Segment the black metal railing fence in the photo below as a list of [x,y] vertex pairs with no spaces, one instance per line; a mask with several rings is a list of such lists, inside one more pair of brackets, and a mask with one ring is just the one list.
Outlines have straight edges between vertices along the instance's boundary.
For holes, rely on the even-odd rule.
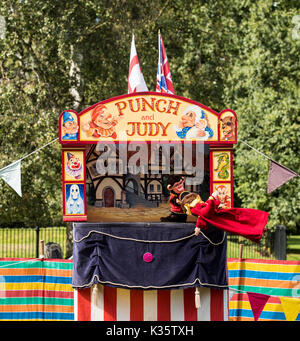
[[[45,245],[51,241],[60,245],[64,259],[66,257],[67,247],[67,228],[63,226],[61,227],[36,227],[32,228],[20,227],[0,227],[0,258],[38,258],[40,255],[40,241],[43,240]],[[266,259],[286,259],[286,228],[279,224],[273,232],[267,231],[261,240],[260,244],[257,244],[237,235],[227,234],[227,258],[243,258]]]
[[63,256],[64,258],[66,254],[66,227],[36,227],[32,228],[28,227],[2,227],[0,230],[0,258],[38,258],[40,255],[40,241],[44,240],[44,245],[50,242],[54,242],[59,244],[62,250]]

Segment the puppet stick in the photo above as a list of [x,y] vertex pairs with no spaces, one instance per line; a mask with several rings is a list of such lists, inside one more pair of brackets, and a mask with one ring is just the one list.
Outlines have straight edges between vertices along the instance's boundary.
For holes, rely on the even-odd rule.
[[44,240],[41,240],[40,243],[40,259],[44,259],[45,258],[44,245]]
[[242,259],[243,257],[243,246],[245,245],[241,244],[240,243],[239,255],[239,259]]

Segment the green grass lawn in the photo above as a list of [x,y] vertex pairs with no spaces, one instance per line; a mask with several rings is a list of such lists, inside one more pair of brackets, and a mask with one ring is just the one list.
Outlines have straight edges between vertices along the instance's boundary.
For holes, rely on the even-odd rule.
[[242,258],[259,259],[275,259],[270,254],[268,249],[264,248],[264,242],[263,240],[261,244],[257,244],[240,236],[228,236],[227,241],[227,258],[239,258],[240,256],[240,252],[241,246],[242,244]]
[[300,261],[300,235],[293,235],[287,237],[287,260],[295,260]]
[[[36,233],[35,229],[27,228],[0,228],[0,258],[36,258]],[[44,243],[51,242],[55,242],[59,243],[62,248],[64,255],[66,250],[66,227],[49,227],[47,228],[40,228],[39,237],[39,241],[44,240]]]

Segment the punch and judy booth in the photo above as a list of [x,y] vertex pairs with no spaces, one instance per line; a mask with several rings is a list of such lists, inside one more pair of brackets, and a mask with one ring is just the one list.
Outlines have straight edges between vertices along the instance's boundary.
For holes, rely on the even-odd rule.
[[95,104],[79,113],[69,110],[62,113],[59,119],[59,139],[62,149],[63,221],[73,223],[73,270],[72,285],[75,290],[75,316],[77,320],[122,321],[179,321],[228,320],[228,287],[226,261],[226,232],[211,227],[195,236],[195,218],[189,215],[186,223],[172,222],[162,222],[161,218],[170,214],[169,193],[166,183],[170,173],[184,176],[186,189],[200,194],[203,200],[207,200],[212,191],[218,191],[221,202],[227,207],[233,207],[233,187],[232,156],[233,146],[236,142],[236,114],[230,109],[218,113],[201,104],[186,98],[153,92],[145,92],[114,97]]

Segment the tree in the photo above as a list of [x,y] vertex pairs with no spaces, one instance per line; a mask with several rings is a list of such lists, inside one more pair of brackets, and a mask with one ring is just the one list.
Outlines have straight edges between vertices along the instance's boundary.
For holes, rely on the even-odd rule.
[[[190,98],[206,105],[219,112],[227,107],[233,109],[238,115],[238,137],[296,172],[299,168],[298,148],[299,142],[299,40],[293,39],[292,32],[295,27],[293,20],[299,10],[297,1],[227,0],[205,1],[163,0],[159,2],[145,1],[71,0],[67,2],[58,1],[26,0],[15,2],[2,0],[0,13],[6,20],[5,38],[0,40],[0,111],[1,119],[0,142],[1,168],[58,137],[58,114],[67,109],[81,110],[104,99],[126,93],[131,37],[134,32],[139,60],[149,90],[155,90],[157,59],[157,33],[160,28],[167,52],[176,94]],[[62,216],[61,207],[61,163],[60,148],[57,142],[22,162],[22,189],[24,194],[22,200],[4,184],[0,196],[0,223],[24,220],[26,224],[60,224]],[[235,197],[237,205],[262,209],[270,212],[270,228],[278,223],[286,224],[291,232],[299,223],[299,179],[294,179],[270,195],[266,193],[268,169],[268,162],[240,142],[235,148]]]
[[[258,1],[248,3],[247,9],[248,15],[243,17],[239,25],[238,44],[238,49],[226,82],[223,97],[225,102],[231,105],[235,110],[238,116],[238,137],[276,161],[297,172],[300,166],[299,153],[299,74],[299,51],[300,41],[292,38],[292,21],[297,12],[296,2],[290,1],[275,2],[271,1]],[[240,142],[235,149],[235,166],[236,192],[242,205],[260,209],[270,212],[268,227],[273,229],[276,224],[282,224],[287,226],[289,232],[295,232],[298,224],[298,233],[300,226],[300,212],[299,208],[300,192],[299,178],[295,178],[269,195],[267,193],[267,184],[269,161]]]

